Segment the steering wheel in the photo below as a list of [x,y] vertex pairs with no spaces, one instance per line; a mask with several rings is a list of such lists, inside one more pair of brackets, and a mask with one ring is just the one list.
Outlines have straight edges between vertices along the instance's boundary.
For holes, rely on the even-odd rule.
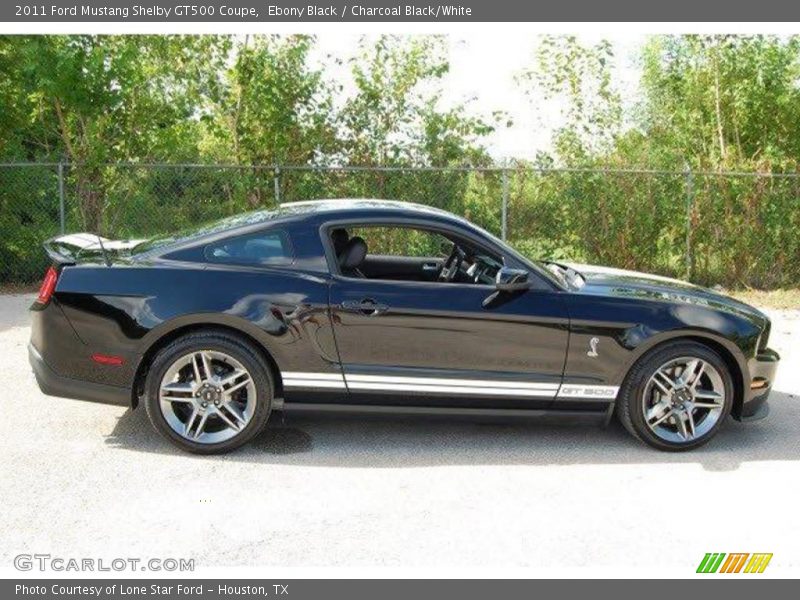
[[455,244],[440,273],[438,279],[441,282],[452,282],[458,273],[463,262],[466,257],[466,253],[457,246],[459,245]]

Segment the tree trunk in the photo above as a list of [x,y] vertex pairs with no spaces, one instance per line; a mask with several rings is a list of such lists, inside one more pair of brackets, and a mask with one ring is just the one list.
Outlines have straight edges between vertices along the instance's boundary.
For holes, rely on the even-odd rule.
[[104,196],[101,175],[96,169],[76,164],[73,168],[76,174],[76,191],[84,230],[91,233],[102,235],[103,231]]
[[722,120],[721,97],[718,56],[715,50],[714,57],[714,82],[715,108],[717,131],[720,154],[722,161],[725,161],[726,157],[726,150]]

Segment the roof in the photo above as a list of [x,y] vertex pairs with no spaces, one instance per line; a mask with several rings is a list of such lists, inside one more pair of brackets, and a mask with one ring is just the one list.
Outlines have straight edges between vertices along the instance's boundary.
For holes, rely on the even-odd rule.
[[434,213],[441,216],[456,216],[451,213],[437,208],[422,204],[404,201],[366,198],[344,198],[342,199],[323,199],[283,203],[279,205],[278,210],[305,212],[333,212],[375,210],[393,210],[416,211],[428,213]]
[[152,239],[136,248],[142,253],[146,254],[157,250],[162,252],[165,248],[187,243],[235,230],[244,229],[273,221],[296,218],[302,219],[317,214],[330,214],[361,213],[369,211],[404,213],[415,213],[422,216],[443,218],[464,221],[462,218],[443,210],[421,204],[401,201],[363,198],[351,198],[347,199],[326,199],[284,203],[275,208],[248,212],[239,214],[168,235]]

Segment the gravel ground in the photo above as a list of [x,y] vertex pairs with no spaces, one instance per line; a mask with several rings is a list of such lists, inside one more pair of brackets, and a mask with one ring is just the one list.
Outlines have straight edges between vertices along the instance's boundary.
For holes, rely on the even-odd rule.
[[800,535],[796,491],[800,489],[800,368],[800,311],[773,311],[772,345],[783,357],[767,420],[743,425],[730,420],[713,442],[698,451],[676,455],[659,453],[634,441],[619,426],[453,423],[444,421],[307,418],[274,423],[260,438],[240,452],[222,457],[196,457],[180,453],[152,431],[144,412],[42,396],[27,363],[29,294],[0,296],[0,369],[3,379],[0,449],[5,466],[0,497],[0,567],[7,568],[16,554],[37,552],[89,557],[168,556],[195,558],[199,566],[381,566],[620,567],[658,565],[676,573],[692,574],[705,552],[774,552],[770,571],[796,574],[800,566]]

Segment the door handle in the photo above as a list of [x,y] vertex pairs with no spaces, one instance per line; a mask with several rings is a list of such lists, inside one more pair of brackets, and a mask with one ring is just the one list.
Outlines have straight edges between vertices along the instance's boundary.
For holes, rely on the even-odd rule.
[[342,309],[352,312],[356,312],[368,316],[372,316],[380,314],[387,311],[389,307],[387,305],[375,302],[372,298],[365,298],[359,301],[343,301],[341,304]]
[[422,266],[423,271],[433,272],[434,271],[438,271],[440,266],[435,263],[424,263]]

